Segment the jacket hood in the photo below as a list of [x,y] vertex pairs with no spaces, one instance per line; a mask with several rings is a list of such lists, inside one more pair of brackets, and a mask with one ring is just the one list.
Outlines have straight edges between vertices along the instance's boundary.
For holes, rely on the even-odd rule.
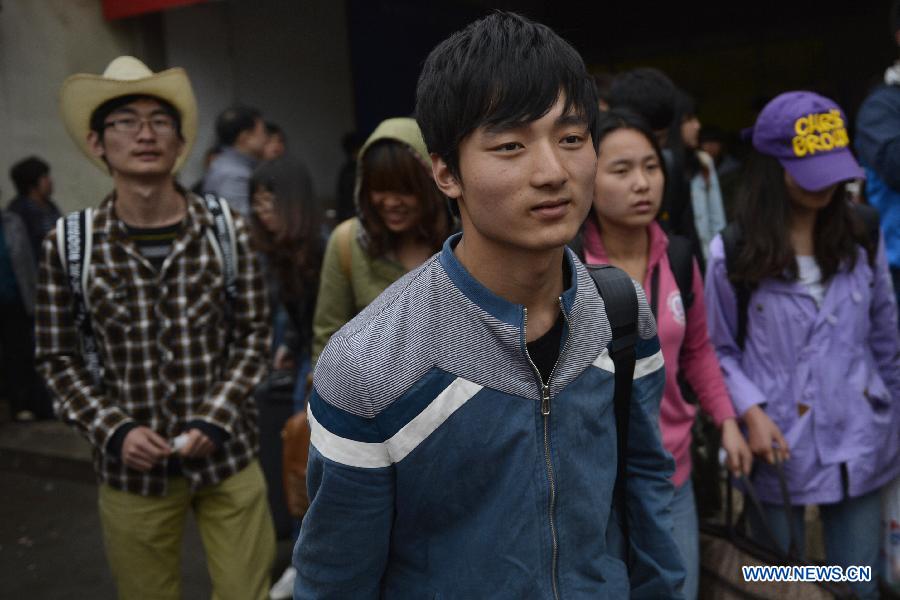
[[[354,187],[354,202],[357,216],[361,226],[357,228],[357,239],[362,248],[367,250],[369,246],[369,237],[365,221],[362,216],[361,205],[361,192],[364,158],[367,151],[377,142],[383,140],[391,140],[396,141],[404,145],[422,166],[428,176],[432,177],[431,160],[419,126],[414,119],[406,117],[398,117],[382,121],[369,137],[361,148],[357,159],[356,176]],[[452,216],[448,210],[448,219],[453,222]]]
[[419,126],[414,119],[406,117],[399,117],[385,120],[380,123],[369,137],[361,148],[357,160],[356,175],[354,187],[354,201],[358,216],[360,212],[360,196],[364,158],[367,151],[377,142],[383,140],[392,140],[404,144],[421,164],[427,173],[431,174],[431,160]]

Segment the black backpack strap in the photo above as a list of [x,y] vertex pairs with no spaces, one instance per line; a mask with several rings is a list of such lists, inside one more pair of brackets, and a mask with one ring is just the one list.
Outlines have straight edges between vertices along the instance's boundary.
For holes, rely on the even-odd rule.
[[[667,255],[672,273],[675,279],[686,314],[694,301],[693,284],[693,245],[690,239],[676,234],[668,234],[668,240]],[[653,316],[658,319],[659,271],[658,263],[651,273],[651,284],[650,295],[648,299]]]
[[688,238],[678,235],[669,235],[669,241],[667,249],[667,254],[672,272],[677,284],[685,312],[692,306],[694,300],[693,285],[693,264],[694,254],[692,241]]
[[654,319],[658,319],[658,307],[659,285],[659,265],[657,264],[654,268],[651,274],[650,291],[649,303]]
[[583,263],[585,259],[584,254],[584,225],[583,225],[573,239],[569,242],[568,246],[579,258]]
[[224,272],[226,296],[228,301],[228,311],[231,312],[236,298],[237,260],[237,250],[233,220],[230,208],[224,198],[220,198],[213,194],[206,194],[204,198],[206,206],[213,218],[214,225],[210,237],[222,263]]
[[56,224],[57,246],[61,262],[68,278],[72,301],[73,321],[79,333],[83,360],[96,386],[102,386],[102,366],[96,340],[91,323],[87,284],[93,241],[93,210],[88,208],[81,211],[71,213],[59,219]]
[[[736,298],[738,323],[736,341],[739,348],[743,350],[746,339],[749,303],[751,291],[747,284],[742,282],[736,282],[729,276]],[[721,232],[725,256],[726,271],[730,274],[736,273],[736,262],[739,255],[742,235],[738,223],[731,223]]]
[[614,496],[620,509],[623,535],[627,541],[628,534],[625,507],[627,443],[629,428],[631,398],[636,357],[635,348],[638,338],[637,328],[639,315],[637,294],[631,277],[621,269],[608,265],[588,265],[588,269],[604,302],[607,316],[612,332],[612,338],[608,347],[615,369],[614,406],[617,435],[617,473],[614,491]]

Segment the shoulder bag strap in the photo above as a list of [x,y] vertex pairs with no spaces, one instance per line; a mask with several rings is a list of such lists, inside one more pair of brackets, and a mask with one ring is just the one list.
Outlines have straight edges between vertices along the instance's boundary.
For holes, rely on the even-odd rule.
[[346,279],[350,282],[352,274],[352,245],[355,229],[353,226],[355,220],[349,219],[338,226],[336,233],[337,237],[339,261],[341,269]]

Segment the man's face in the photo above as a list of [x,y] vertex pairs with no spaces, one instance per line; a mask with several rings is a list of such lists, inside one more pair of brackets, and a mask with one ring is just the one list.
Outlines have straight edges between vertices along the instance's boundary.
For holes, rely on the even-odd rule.
[[277,132],[268,135],[267,140],[263,147],[262,158],[264,160],[272,160],[285,154],[286,150],[286,147],[283,135]]
[[42,199],[48,199],[52,196],[53,190],[53,183],[49,173],[40,177],[37,183],[37,189],[38,193]]
[[257,118],[253,129],[243,131],[240,135],[242,139],[239,145],[250,155],[259,159],[263,158],[264,149],[269,138],[264,122],[261,118]]
[[721,142],[717,140],[706,140],[699,144],[701,150],[709,154],[714,160],[718,161],[721,156],[723,150],[723,146]]
[[465,239],[476,239],[480,246],[529,251],[545,251],[561,247],[575,236],[591,205],[597,160],[587,122],[581,117],[563,114],[565,99],[561,96],[548,113],[536,121],[498,130],[481,126],[462,141],[459,147],[459,179],[453,176],[442,159],[433,156],[435,178],[444,195],[458,199]]
[[160,103],[152,99],[138,99],[112,112],[105,118],[102,137],[93,131],[89,133],[88,140],[92,152],[99,157],[104,157],[113,174],[135,177],[155,177],[169,175],[185,145],[178,135],[174,119],[165,111]]

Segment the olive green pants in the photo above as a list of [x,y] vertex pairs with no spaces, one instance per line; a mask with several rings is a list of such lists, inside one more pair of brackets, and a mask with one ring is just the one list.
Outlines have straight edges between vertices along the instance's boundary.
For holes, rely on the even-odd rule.
[[181,555],[184,526],[188,511],[193,510],[203,542],[215,600],[261,600],[267,598],[270,585],[270,571],[275,552],[274,529],[267,502],[265,482],[258,463],[254,461],[248,467],[216,485],[191,493],[186,478],[171,478],[167,495],[163,497],[148,497],[120,491],[103,484],[99,490],[99,509],[107,555],[118,590],[118,597],[123,600],[181,600]]

